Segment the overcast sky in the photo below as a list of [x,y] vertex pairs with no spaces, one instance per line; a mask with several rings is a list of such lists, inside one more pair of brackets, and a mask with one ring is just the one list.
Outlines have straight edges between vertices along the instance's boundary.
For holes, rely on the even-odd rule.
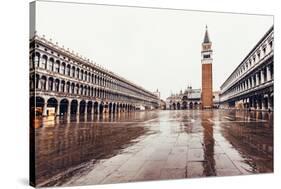
[[205,31],[205,25],[208,24],[209,35],[213,45],[213,90],[218,90],[221,85],[258,41],[273,24],[273,16],[217,13],[207,12],[141,8],[80,4],[45,2],[37,2],[36,17],[36,29],[39,35],[43,34],[67,48],[69,48],[90,59],[123,77],[151,91],[160,90],[162,100],[169,96],[171,92],[176,93],[190,85],[194,88],[201,88],[201,45]]

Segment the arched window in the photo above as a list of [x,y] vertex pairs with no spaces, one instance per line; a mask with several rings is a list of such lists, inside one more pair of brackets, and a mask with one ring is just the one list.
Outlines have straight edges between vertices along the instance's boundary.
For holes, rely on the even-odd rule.
[[53,71],[54,61],[53,57],[52,59],[51,57],[48,63],[48,69],[49,71]]
[[58,73],[59,73],[60,61],[57,60],[55,63],[54,67],[54,71]]
[[46,77],[44,76],[42,76],[41,81],[41,88],[42,90],[46,90]]
[[81,69],[77,68],[76,73],[76,78],[79,79],[80,70]]
[[79,85],[77,83],[76,88],[76,90],[75,94],[79,94]]
[[87,75],[88,77],[87,71],[85,71],[83,80],[86,81],[87,81]]
[[80,79],[83,80],[84,75],[84,71],[82,69],[80,72]]
[[70,82],[68,81],[66,85],[66,92],[69,93],[70,93]]
[[75,84],[73,82],[71,85],[71,93],[74,94],[74,92]]
[[55,91],[59,92],[59,80],[57,78],[55,81]]
[[35,53],[34,59],[34,63],[35,67],[39,67],[40,58],[40,54],[39,53]]
[[80,95],[83,95],[83,86],[81,84],[80,89]]
[[65,70],[66,66],[65,62],[62,62],[61,69],[61,74],[65,74]]
[[83,91],[85,96],[87,96],[87,88],[88,87],[84,86],[84,91]]
[[44,69],[46,69],[47,63],[47,59],[48,59],[46,55],[43,55],[42,58],[41,62],[41,66],[40,67]]
[[53,90],[53,78],[50,77],[48,80],[48,90],[51,91]]
[[62,81],[61,84],[61,92],[65,92],[65,81]]
[[66,75],[70,76],[70,65],[68,64],[66,68]]
[[73,77],[74,79],[75,75],[75,67],[73,65],[72,70],[71,74],[72,72],[71,77]]
[[40,77],[37,73],[36,75],[35,80],[35,86],[37,90],[39,87]]

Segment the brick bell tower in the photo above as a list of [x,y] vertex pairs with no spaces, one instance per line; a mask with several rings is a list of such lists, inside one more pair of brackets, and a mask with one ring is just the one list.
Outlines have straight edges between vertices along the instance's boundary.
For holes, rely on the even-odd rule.
[[201,95],[202,109],[209,109],[213,107],[213,100],[212,81],[212,60],[213,62],[212,55],[212,44],[209,38],[208,29],[206,25],[206,29],[204,39],[202,45],[202,49],[201,53],[202,57],[201,61],[202,67],[202,91]]

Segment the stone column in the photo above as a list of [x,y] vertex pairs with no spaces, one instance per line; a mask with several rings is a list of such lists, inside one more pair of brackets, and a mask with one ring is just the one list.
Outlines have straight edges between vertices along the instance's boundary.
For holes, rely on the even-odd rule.
[[98,102],[97,109],[97,115],[101,114],[100,113],[100,104]]
[[262,110],[266,110],[265,103],[265,99],[263,95],[262,98],[262,102],[261,100],[262,106]]
[[273,102],[271,100],[270,93],[268,96],[268,109],[272,111],[273,109]]
[[[36,88],[40,90],[41,88],[41,83],[40,76],[35,80],[38,80],[38,88]],[[36,77],[36,76],[35,75],[35,77]]]
[[258,99],[255,98],[255,109],[258,110],[259,108],[259,103]]
[[264,76],[264,70],[263,69],[260,71],[261,75],[261,83],[262,85],[265,81]]
[[69,101],[67,109],[67,114],[68,116],[71,115],[71,101]]
[[76,115],[80,115],[80,101],[78,101],[77,106],[77,111]]
[[254,77],[256,76],[251,76],[252,84],[252,88],[255,87]]
[[87,115],[88,113],[88,102],[89,101],[85,100],[85,110],[84,115]]
[[44,103],[43,110],[43,114],[41,115],[46,116],[47,116],[47,103]]
[[58,104],[56,110],[56,114],[54,115],[59,116],[60,114],[60,101],[58,101]]
[[266,67],[267,77],[267,81],[269,81],[273,78],[271,78],[271,73],[270,66],[268,66]]
[[91,114],[94,114],[94,101],[92,104]]
[[256,75],[256,85],[257,87],[260,83],[259,82],[259,77],[258,73],[254,74]]

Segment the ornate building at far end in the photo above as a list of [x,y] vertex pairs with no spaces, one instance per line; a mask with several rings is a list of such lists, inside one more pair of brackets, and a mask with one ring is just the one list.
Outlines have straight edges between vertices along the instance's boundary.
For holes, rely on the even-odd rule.
[[[179,93],[173,94],[166,99],[166,109],[175,110],[198,109],[201,109],[202,107],[202,98],[201,100],[202,94],[202,90],[200,89],[194,89],[190,86],[188,86],[186,90],[183,93],[182,89]],[[219,108],[220,102],[220,91],[214,91],[212,96],[213,105],[212,108]]]
[[176,94],[171,94],[166,100],[166,108],[172,110],[191,109],[199,109],[201,105],[201,89],[192,89],[191,85],[190,87],[189,85],[186,90],[183,92],[181,89],[180,93]]

